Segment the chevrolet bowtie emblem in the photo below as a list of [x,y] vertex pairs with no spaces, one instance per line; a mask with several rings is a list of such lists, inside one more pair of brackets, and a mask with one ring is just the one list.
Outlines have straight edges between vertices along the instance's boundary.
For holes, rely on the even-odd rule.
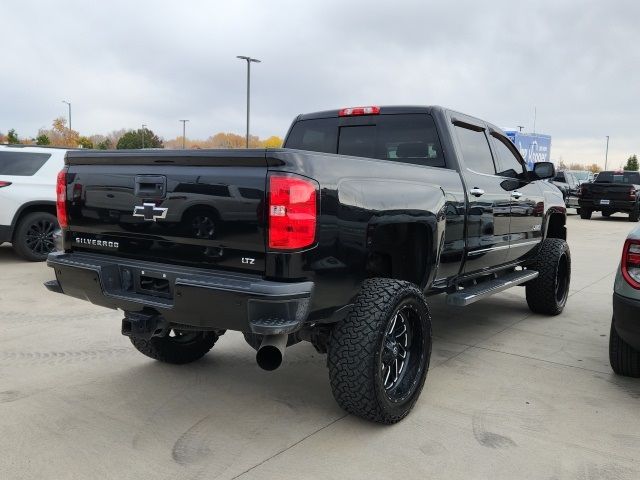
[[158,207],[153,203],[143,203],[143,206],[134,206],[133,216],[138,217],[143,217],[145,221],[156,221],[159,219],[165,219],[167,212],[168,208],[162,208]]

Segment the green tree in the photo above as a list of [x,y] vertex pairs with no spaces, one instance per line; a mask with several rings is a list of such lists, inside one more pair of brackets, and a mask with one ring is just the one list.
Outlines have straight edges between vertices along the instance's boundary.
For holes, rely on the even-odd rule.
[[113,148],[112,145],[111,141],[109,139],[105,139],[97,144],[96,147],[99,150],[108,150]]
[[92,149],[94,148],[94,144],[93,143],[90,139],[85,136],[80,136],[78,139],[78,144],[84,148],[88,149]]
[[51,144],[51,142],[48,136],[44,133],[40,133],[36,138],[36,145],[41,145],[45,146]]
[[9,129],[7,136],[7,140],[9,144],[18,144],[20,143],[18,135],[15,129],[11,129],[10,131]]
[[162,139],[149,129],[145,128],[143,129],[139,129],[135,131],[130,131],[124,134],[118,141],[116,147],[118,149],[137,149],[146,148],[164,148]]
[[626,165],[624,166],[624,170],[637,171],[639,170],[639,163],[636,155],[634,154],[628,158]]

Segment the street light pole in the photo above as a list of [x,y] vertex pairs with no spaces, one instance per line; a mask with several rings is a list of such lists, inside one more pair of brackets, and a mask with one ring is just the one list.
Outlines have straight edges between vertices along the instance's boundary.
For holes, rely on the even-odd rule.
[[69,131],[73,130],[72,129],[71,116],[71,103],[67,101],[63,100],[62,103],[64,103],[68,105],[68,115]]
[[144,124],[142,124],[142,129],[141,133],[142,141],[142,149],[144,149],[144,138],[146,125]]
[[606,144],[605,161],[605,172],[607,169],[608,155],[609,137],[607,134],[606,139]]
[[183,123],[182,149],[185,149],[185,141],[186,123],[190,120],[186,119],[181,119],[183,120],[178,120]]
[[237,56],[237,58],[242,60],[246,60],[247,64],[247,109],[246,132],[246,148],[249,148],[249,136],[250,114],[250,66],[252,62],[257,63],[261,63],[261,61],[247,56]]

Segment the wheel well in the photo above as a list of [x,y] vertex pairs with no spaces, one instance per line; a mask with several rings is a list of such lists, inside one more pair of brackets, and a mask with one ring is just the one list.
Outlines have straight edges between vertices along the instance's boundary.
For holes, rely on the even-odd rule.
[[566,228],[565,224],[566,220],[564,215],[559,213],[554,213],[550,215],[547,225],[546,238],[557,238],[565,240],[567,236],[566,232]]
[[414,223],[395,223],[378,226],[369,237],[370,243],[366,269],[368,277],[383,277],[409,281],[417,285],[421,285],[425,277],[427,266],[427,262],[431,241],[430,231],[428,227],[422,224]]
[[27,215],[31,213],[38,212],[44,212],[49,213],[55,216],[57,215],[56,208],[55,204],[41,203],[37,203],[33,204],[29,204],[23,208],[17,213],[15,217],[12,225],[11,238],[13,239],[16,229],[20,221]]

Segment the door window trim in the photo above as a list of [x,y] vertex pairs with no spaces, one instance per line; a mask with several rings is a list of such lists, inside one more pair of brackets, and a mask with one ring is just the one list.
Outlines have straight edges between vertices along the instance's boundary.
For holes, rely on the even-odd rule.
[[[526,164],[520,153],[512,142],[506,137],[494,129],[490,129],[490,133],[492,137],[499,141],[507,147],[507,149],[511,151],[519,162],[522,169],[520,173],[525,174],[526,170]],[[498,175],[503,178],[511,178],[509,177],[505,177]],[[495,164],[495,158],[494,161]]]

